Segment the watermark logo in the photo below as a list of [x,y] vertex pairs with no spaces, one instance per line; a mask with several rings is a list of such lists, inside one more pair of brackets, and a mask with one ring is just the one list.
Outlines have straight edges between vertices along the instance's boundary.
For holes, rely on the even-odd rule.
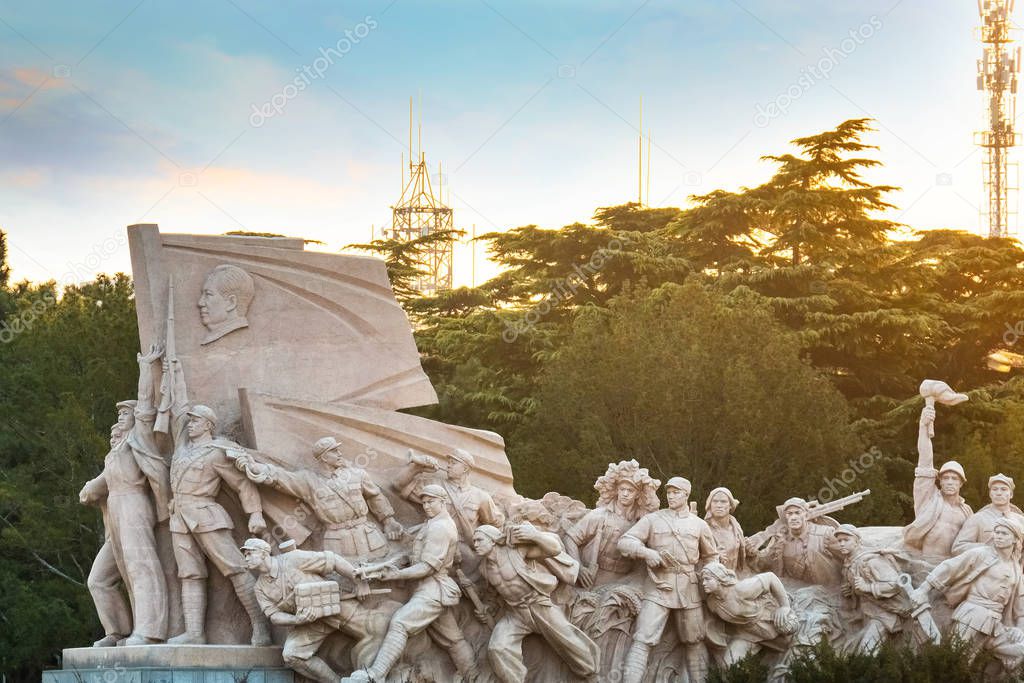
[[798,79],[785,90],[765,105],[757,104],[753,124],[759,128],[767,127],[772,120],[786,114],[794,103],[820,81],[829,79],[833,70],[868,40],[884,27],[880,17],[873,16],[858,28],[850,30],[848,36],[841,41],[838,47],[825,47],[821,58],[815,63],[802,68]]
[[882,459],[883,455],[879,449],[874,446],[857,457],[851,458],[846,463],[847,467],[835,478],[823,477],[824,486],[817,492],[817,500],[821,503],[825,503],[847,495],[853,491],[853,485],[857,480],[861,476]]
[[559,303],[569,300],[583,284],[603,269],[610,257],[622,251],[624,245],[630,242],[626,237],[611,239],[607,245],[593,252],[587,262],[582,265],[574,264],[572,272],[565,277],[555,280],[550,292],[515,321],[506,320],[504,329],[501,336],[506,343],[512,343],[521,335],[531,329]]

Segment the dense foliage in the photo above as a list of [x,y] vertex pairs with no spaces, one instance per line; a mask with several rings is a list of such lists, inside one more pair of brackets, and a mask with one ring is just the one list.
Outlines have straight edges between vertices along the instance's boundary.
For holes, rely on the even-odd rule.
[[[917,231],[883,218],[896,186],[867,184],[863,172],[878,166],[866,141],[871,122],[861,119],[843,122],[833,131],[794,140],[795,152],[763,157],[776,171],[760,186],[693,197],[689,209],[647,209],[634,204],[598,209],[592,223],[547,230],[531,225],[482,236],[502,274],[476,288],[406,299],[426,366],[441,396],[441,405],[420,412],[450,422],[494,429],[505,435],[520,491],[539,496],[557,480],[560,491],[592,502],[591,484],[609,458],[636,457],[663,478],[682,471],[694,478],[698,493],[724,482],[744,502],[737,514],[750,529],[769,522],[773,506],[790,495],[833,498],[870,487],[874,495],[842,516],[857,523],[897,524],[909,519],[919,382],[926,377],[945,379],[975,400],[954,410],[940,409],[937,457],[958,457],[970,474],[965,493],[975,507],[984,502],[984,480],[997,469],[1021,474],[1022,385],[1014,368],[990,356],[1001,349],[1012,351],[1024,329],[1024,251],[1015,240],[982,238],[956,229]],[[394,247],[380,241],[369,248],[388,255]]]
[[[903,683],[1017,683],[1024,680],[1024,672],[1006,674],[1001,665],[989,653],[980,653],[961,642],[944,642],[938,645],[926,643],[915,649],[902,645],[887,644],[874,653],[861,653],[839,652],[826,643],[822,643],[796,657],[791,664],[789,682],[794,683],[861,683],[866,682]],[[770,670],[754,655],[726,669],[712,670],[708,683],[762,683],[767,680]]]
[[[896,188],[865,183],[863,172],[877,165],[865,140],[870,122],[853,119],[824,134],[794,140],[795,152],[764,157],[775,170],[763,185],[693,196],[689,209],[650,209],[631,204],[598,209],[592,221],[550,230],[533,225],[481,236],[502,272],[481,286],[419,296],[420,258],[433,242],[456,234],[432,235],[411,243],[381,241],[359,246],[383,256],[414,326],[425,367],[438,391],[440,404],[415,411],[448,422],[501,432],[522,494],[539,495],[552,488],[593,503],[592,483],[610,460],[635,457],[662,479],[681,473],[693,479],[697,501],[713,486],[728,484],[742,502],[737,514],[749,532],[769,523],[777,503],[792,495],[826,499],[871,487],[873,495],[840,516],[855,523],[902,524],[909,520],[919,382],[926,377],[943,379],[972,396],[970,403],[938,412],[936,457],[957,457],[969,473],[965,493],[973,506],[983,503],[985,478],[997,470],[1024,477],[1024,386],[1011,357],[1024,327],[1024,252],[1016,241],[985,239],[957,230],[915,231],[882,218]],[[103,532],[97,511],[78,505],[77,490],[99,470],[116,400],[135,394],[137,335],[130,281],[123,275],[57,290],[56,283],[10,283],[0,238],[0,618],[0,668],[10,681],[38,681],[38,672],[65,645],[89,643],[99,630],[84,583]]]
[[62,647],[93,642],[99,627],[85,584],[91,562],[103,539],[103,527],[97,510],[79,505],[78,490],[101,469],[116,400],[134,397],[137,368],[134,357],[138,338],[131,283],[124,275],[66,288],[59,299],[53,283],[38,285],[20,284],[0,290],[0,426],[0,583],[0,668],[11,681],[38,681],[40,668],[53,662]]

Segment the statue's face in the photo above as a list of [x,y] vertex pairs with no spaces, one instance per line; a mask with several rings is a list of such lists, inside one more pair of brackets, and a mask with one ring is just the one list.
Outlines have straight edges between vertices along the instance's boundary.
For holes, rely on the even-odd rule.
[[230,318],[235,309],[236,305],[234,296],[225,297],[220,291],[212,277],[205,280],[199,299],[197,303],[203,325],[210,327],[224,322]]
[[451,460],[448,469],[449,475],[455,477],[461,477],[468,473],[469,468],[464,462],[457,460]]
[[254,570],[263,566],[268,555],[265,551],[258,549],[243,551],[244,561],[246,568],[250,570]]
[[992,541],[994,547],[1001,549],[1012,547],[1015,541],[1015,538],[1011,531],[1005,527],[1000,525],[993,530]]
[[1005,505],[1009,503],[1013,496],[1013,492],[1009,486],[1000,482],[996,482],[989,488],[991,502],[996,505]]
[[626,482],[620,482],[617,488],[617,501],[620,506],[625,507],[629,507],[633,505],[637,498],[638,494],[638,490],[632,483]]
[[710,512],[712,517],[720,519],[728,516],[731,511],[731,502],[725,493],[719,492],[714,495],[710,503]]
[[473,546],[477,555],[481,556],[485,556],[491,552],[495,544],[491,539],[483,534],[477,533],[473,537]]
[[854,537],[847,534],[838,534],[835,538],[839,552],[844,556],[847,556],[856,550],[857,545],[857,541]]
[[804,528],[806,520],[806,511],[798,506],[790,506],[784,511],[787,527],[792,531],[799,532]]
[[432,518],[438,515],[444,509],[445,503],[439,498],[431,496],[427,496],[422,499],[422,505],[424,512],[428,518]]
[[706,594],[714,594],[720,590],[721,585],[716,577],[709,572],[705,572],[702,576],[702,585],[703,589]]
[[124,431],[128,431],[133,426],[134,418],[133,411],[127,407],[122,407],[118,409],[117,426]]
[[688,490],[671,487],[666,488],[666,497],[669,508],[675,510],[683,509],[686,506],[689,494]]
[[334,448],[323,453],[319,457],[322,462],[329,467],[334,468],[340,467],[345,462],[339,448]]
[[187,427],[187,431],[190,438],[195,438],[200,437],[207,433],[212,433],[212,425],[207,419],[199,416],[191,415],[188,420]]
[[942,493],[948,495],[954,495],[959,493],[963,483],[959,475],[953,472],[944,472],[939,479],[939,485]]

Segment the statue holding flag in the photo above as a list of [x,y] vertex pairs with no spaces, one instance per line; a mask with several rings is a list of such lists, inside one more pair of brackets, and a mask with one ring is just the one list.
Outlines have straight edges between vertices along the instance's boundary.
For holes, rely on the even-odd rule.
[[[111,431],[111,448],[105,458],[103,472],[85,484],[80,493],[81,503],[98,506],[102,509],[106,538],[94,561],[88,580],[88,586],[106,634],[94,646],[137,645],[160,642],[166,639],[168,626],[168,590],[158,554],[155,525],[168,519],[171,493],[168,467],[156,444],[154,431],[153,366],[163,355],[163,348],[155,344],[146,354],[138,354],[139,372],[138,399],[118,402],[118,419]],[[131,599],[131,608],[117,585],[123,583]]]

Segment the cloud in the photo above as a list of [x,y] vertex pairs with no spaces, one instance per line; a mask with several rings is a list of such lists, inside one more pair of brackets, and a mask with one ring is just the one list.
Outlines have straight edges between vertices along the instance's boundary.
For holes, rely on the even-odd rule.
[[34,96],[42,91],[68,89],[67,81],[35,67],[16,67],[12,69],[0,70],[0,112],[13,110],[19,107],[30,95]]
[[7,186],[12,186],[24,189],[33,189],[38,188],[48,183],[50,179],[49,171],[44,168],[38,167],[36,168],[26,168],[19,170],[7,171],[0,173],[0,185]]

